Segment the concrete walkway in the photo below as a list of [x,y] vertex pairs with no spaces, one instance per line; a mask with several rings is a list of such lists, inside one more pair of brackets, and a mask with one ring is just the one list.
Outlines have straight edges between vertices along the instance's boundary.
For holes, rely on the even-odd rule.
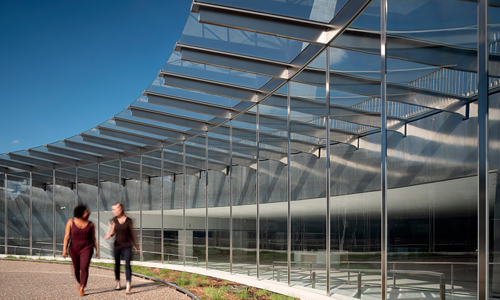
[[[74,277],[73,272],[72,265],[37,262],[10,261],[0,260],[0,299],[81,299],[77,289],[78,285]],[[125,289],[118,291],[114,291],[115,280],[113,271],[95,268],[91,267],[89,271],[89,278],[84,299],[176,299],[183,300],[192,299],[185,295],[171,288],[151,281],[136,277],[132,277],[132,294],[128,295],[125,294]],[[125,279],[122,275],[122,288],[125,284]]]

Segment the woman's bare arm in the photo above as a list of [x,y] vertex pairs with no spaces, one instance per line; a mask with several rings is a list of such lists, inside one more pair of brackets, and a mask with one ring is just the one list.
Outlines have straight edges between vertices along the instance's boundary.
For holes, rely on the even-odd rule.
[[67,254],[68,243],[69,243],[71,231],[72,223],[72,219],[68,220],[68,221],[66,225],[65,232],[63,247],[63,252],[62,254],[63,258],[66,258]]
[[93,242],[96,249],[96,255],[99,260],[100,257],[99,248],[97,242],[96,243],[95,231],[95,227],[93,223],[91,223],[91,233]]
[[115,230],[114,232],[115,226],[115,222],[111,222],[108,226],[108,234],[104,237],[106,240],[111,238],[111,237],[115,235]]

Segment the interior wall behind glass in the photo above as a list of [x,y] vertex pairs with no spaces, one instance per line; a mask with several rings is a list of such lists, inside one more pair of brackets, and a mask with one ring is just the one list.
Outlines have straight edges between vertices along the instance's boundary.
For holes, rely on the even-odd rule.
[[[56,230],[55,228],[56,242],[56,255],[60,256],[62,254],[64,237],[65,233],[65,228],[68,220],[73,218],[73,211],[76,205],[76,196],[73,183],[67,180],[59,179],[56,177],[55,216],[55,222]],[[55,175],[57,176],[57,170]]]
[[0,173],[0,254],[5,254],[5,202],[5,177],[4,173]]
[[53,191],[53,185],[44,183],[41,188],[34,188],[32,198],[32,207],[33,221],[32,225],[33,231],[33,246],[35,255],[46,255],[53,255],[53,197],[52,199]]
[[173,175],[169,176],[165,176],[163,180],[164,182],[164,233],[163,231],[164,238],[164,262],[169,263],[177,263],[182,264],[183,260],[182,237],[183,224],[182,215],[182,209],[183,205],[182,200],[182,187],[183,183],[182,179],[182,175]]
[[[205,266],[205,261],[206,250],[205,243],[205,192],[205,172],[201,172],[195,175],[187,175],[186,178],[186,265],[197,266]],[[186,163],[190,163],[188,159]]]
[[[490,255],[489,262],[493,263],[490,267],[490,286],[491,296],[496,297],[500,297],[500,178],[498,172],[500,165],[500,134],[499,130],[500,126],[500,97],[498,93],[492,93],[500,86],[500,72],[497,70],[490,70],[489,86],[490,90],[489,103],[489,166],[490,174],[494,174],[496,181],[490,176],[489,188],[490,202],[490,220],[489,224],[490,236]],[[490,65],[500,53],[500,28],[498,24],[500,24],[500,8],[492,5],[489,6],[488,27],[488,39],[490,59]]]
[[[442,47],[431,50],[425,44],[438,43],[444,47],[465,48],[475,51],[477,47],[477,3],[445,0],[414,2],[388,1],[388,29],[390,38],[397,39],[401,43],[389,43],[387,48],[388,60],[388,117],[413,118],[405,126],[405,131],[391,130],[388,135],[388,157],[387,161],[388,181],[388,265],[398,279],[413,281],[412,289],[427,293],[428,297],[439,297],[439,277],[428,272],[434,272],[446,276],[447,292],[451,292],[451,278],[454,292],[475,295],[477,288],[477,154],[478,111],[476,102],[451,109],[441,103],[460,103],[458,99],[476,94],[476,75],[471,68],[458,67],[463,58],[444,57]],[[428,110],[412,104],[425,102],[430,107],[438,108],[433,115],[425,114]],[[433,22],[412,22],[424,16]],[[412,52],[409,65],[407,51],[409,46]],[[467,58],[475,63],[478,58],[474,56]],[[435,60],[442,55],[447,61]],[[432,99],[427,92],[432,90]],[[413,43],[416,38],[420,43]],[[419,274],[411,273],[420,270]],[[402,88],[396,89],[395,84]]]
[[208,212],[208,229],[209,233],[208,238],[208,244],[209,248],[207,250],[208,254],[209,268],[227,271],[230,270],[229,262],[230,252],[230,221],[229,198],[229,176],[221,172],[215,171],[209,171],[208,176],[208,201],[209,205]]
[[12,175],[8,177],[7,191],[8,217],[7,229],[8,243],[8,253],[22,255],[29,254],[29,244],[30,229],[29,225],[30,215],[29,201],[30,189],[29,174],[18,174],[21,176],[14,176]]

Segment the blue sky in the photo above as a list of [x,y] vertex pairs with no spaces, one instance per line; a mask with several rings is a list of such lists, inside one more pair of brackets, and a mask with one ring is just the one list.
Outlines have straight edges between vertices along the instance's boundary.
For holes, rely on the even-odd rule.
[[67,1],[18,0],[12,1],[0,1],[0,154],[35,147],[64,139],[89,129],[105,121],[132,103],[153,80],[170,55],[188,17],[191,0],[153,0],[121,1],[111,0],[101,1],[93,0]]

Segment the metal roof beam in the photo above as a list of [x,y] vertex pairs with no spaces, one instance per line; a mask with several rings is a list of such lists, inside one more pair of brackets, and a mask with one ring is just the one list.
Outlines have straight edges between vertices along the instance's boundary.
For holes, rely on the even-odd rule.
[[[428,65],[469,72],[477,73],[477,50],[472,48],[459,47],[428,41],[393,35],[387,35],[387,57],[405,60]],[[333,43],[333,47],[349,50],[357,51],[376,55],[380,55],[380,35],[377,33],[353,29],[348,29]],[[500,77],[500,55],[496,53],[490,53],[489,58],[489,64],[490,76],[496,77]]]
[[27,149],[28,153],[29,151],[30,156],[38,157],[44,159],[56,161],[68,165],[75,166],[79,165],[83,165],[87,163],[92,163],[89,161],[82,160],[78,158],[74,158],[54,153],[48,152],[47,148],[45,147],[41,147],[39,148]]
[[108,125],[104,126],[100,124],[97,128],[102,136],[103,135],[121,139],[125,140],[129,140],[134,142],[141,143],[152,146],[156,148],[160,148],[162,144],[168,144],[164,141],[164,137],[156,139],[152,137],[138,134],[134,132],[130,132],[123,128],[113,125]]
[[122,140],[114,139],[95,133],[89,134],[87,131],[81,134],[84,143],[85,142],[116,148],[125,151],[139,153],[142,151],[151,151],[157,149],[154,147],[148,147],[147,145],[143,144],[139,146],[128,143]]
[[[115,148],[108,147],[95,144],[88,143],[83,141],[82,137],[79,136],[74,138],[62,140],[65,144],[68,147],[76,149],[93,153],[100,154],[107,157],[111,159],[115,159],[120,157],[120,155],[126,155],[126,151]],[[128,155],[133,155],[136,153],[128,153]]]
[[[22,152],[14,153],[7,153],[9,157],[13,160],[14,160],[26,163],[33,165],[39,166],[42,168],[47,168],[51,169],[59,167],[64,167],[64,164],[57,163],[57,162],[34,157],[30,157],[28,152],[26,151],[20,151]],[[24,155],[20,153],[27,153],[27,155]]]
[[187,132],[183,132],[175,131],[171,129],[163,127],[156,126],[145,122],[141,122],[139,118],[127,119],[119,117],[115,117],[116,126],[122,127],[134,130],[157,135],[165,137],[166,138],[170,138],[179,141],[183,140],[184,137],[188,138],[189,136],[193,136],[194,134]]
[[[49,152],[60,154],[69,157],[73,157],[76,159],[80,159],[88,161],[95,163],[97,163],[103,159],[103,155],[81,151],[78,150],[65,147],[62,143],[58,142],[59,143],[45,145],[45,146]],[[57,144],[61,144],[61,146],[57,146]]]
[[[206,103],[189,99],[181,98],[153,93],[145,93],[148,99],[148,103],[153,104],[179,109],[205,114],[220,118],[229,119],[232,117],[235,111],[238,112],[243,111],[240,109],[228,108],[220,106],[214,104]],[[246,108],[250,108],[249,104]]]
[[0,155],[0,165],[19,169],[27,171],[33,171],[38,170],[41,168],[37,168],[35,165],[23,162],[15,161],[13,160],[9,157],[5,155]]
[[288,69],[293,68],[290,64],[269,60],[265,60],[255,57],[246,56],[228,52],[216,51],[209,49],[180,44],[178,44],[176,49],[180,50],[182,60],[218,67],[246,72],[264,76],[284,79],[288,79]]

